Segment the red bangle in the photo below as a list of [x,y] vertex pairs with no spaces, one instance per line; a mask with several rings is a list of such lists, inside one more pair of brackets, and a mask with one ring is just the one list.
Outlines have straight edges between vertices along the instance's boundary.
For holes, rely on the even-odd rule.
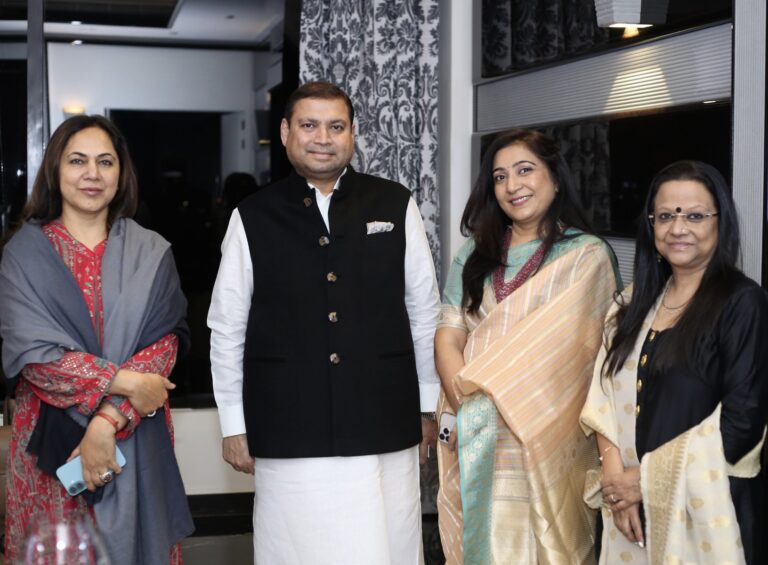
[[116,432],[119,432],[119,425],[118,421],[109,415],[103,412],[99,411],[97,411],[94,415],[102,418],[109,422],[115,429]]

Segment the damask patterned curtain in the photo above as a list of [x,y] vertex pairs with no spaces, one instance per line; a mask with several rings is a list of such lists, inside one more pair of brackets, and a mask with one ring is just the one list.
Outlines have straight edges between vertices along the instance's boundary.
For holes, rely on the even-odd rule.
[[588,50],[594,46],[609,41],[609,30],[597,26],[594,0],[482,0],[482,74],[487,77],[515,71]]
[[436,266],[439,271],[439,202],[437,184],[438,18],[438,0],[303,0],[300,33],[300,83],[325,79],[340,86],[348,93],[355,107],[357,142],[353,166],[360,171],[397,181],[410,188],[421,210]]

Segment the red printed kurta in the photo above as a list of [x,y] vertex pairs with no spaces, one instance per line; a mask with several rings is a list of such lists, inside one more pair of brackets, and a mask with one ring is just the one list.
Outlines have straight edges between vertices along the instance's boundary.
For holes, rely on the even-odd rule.
[[[178,341],[177,335],[169,334],[136,354],[120,367],[106,360],[84,352],[68,352],[58,361],[41,364],[29,364],[22,371],[16,393],[17,409],[12,422],[12,437],[9,448],[6,525],[6,560],[13,563],[23,551],[22,545],[28,523],[36,516],[47,515],[53,520],[62,520],[74,513],[89,511],[82,496],[70,497],[57,478],[43,473],[36,465],[37,458],[27,452],[27,446],[39,416],[41,401],[59,408],[76,407],[83,415],[91,416],[103,402],[109,402],[128,418],[129,424],[116,435],[118,439],[129,436],[140,422],[140,417],[127,399],[120,401],[108,394],[111,383],[120,368],[169,375],[175,363]],[[73,238],[61,223],[55,221],[43,227],[44,232],[73,275],[82,293],[100,342],[103,341],[103,312],[101,278],[101,261],[107,245],[107,239],[91,250]],[[181,564],[181,552],[178,543],[170,553],[170,564]],[[174,439],[169,407],[166,401],[165,413],[172,443]]]

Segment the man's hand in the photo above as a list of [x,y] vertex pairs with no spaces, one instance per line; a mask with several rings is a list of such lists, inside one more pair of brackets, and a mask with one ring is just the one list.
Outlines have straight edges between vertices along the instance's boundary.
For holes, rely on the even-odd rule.
[[223,438],[222,451],[224,460],[232,466],[237,471],[253,475],[255,472],[255,459],[250,456],[247,443],[246,434],[241,434]]
[[423,417],[421,418],[422,430],[422,440],[419,446],[419,461],[421,465],[425,464],[427,459],[428,450],[435,452],[436,448],[437,435],[438,431],[437,426],[437,422],[427,418]]

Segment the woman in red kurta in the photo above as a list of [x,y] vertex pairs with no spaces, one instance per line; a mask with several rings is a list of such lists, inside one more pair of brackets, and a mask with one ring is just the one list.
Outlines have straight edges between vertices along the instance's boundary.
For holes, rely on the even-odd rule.
[[[16,559],[30,519],[44,514],[58,521],[77,511],[86,511],[87,507],[83,496],[70,497],[57,479],[40,471],[36,465],[35,457],[27,453],[26,448],[38,417],[41,401],[62,408],[76,405],[83,414],[90,416],[105,402],[111,402],[110,385],[119,368],[129,369],[142,373],[157,373],[167,377],[175,364],[178,338],[175,334],[170,334],[139,352],[121,367],[87,353],[69,351],[58,361],[42,364],[28,364],[22,372],[22,378],[16,390],[17,410],[14,415],[12,438],[9,449],[8,495],[6,521],[6,557],[10,560]],[[44,226],[44,232],[75,278],[81,290],[97,333],[103,340],[103,313],[101,295],[101,260],[108,241],[102,241],[92,250],[73,238],[58,220]],[[140,421],[140,415],[126,398],[120,403],[112,404],[128,422],[115,436],[120,439],[130,434]],[[178,544],[171,555],[171,563],[181,563],[181,553]],[[166,399],[166,421],[173,438],[173,430]]]
[[[12,423],[12,438],[9,451],[6,528],[6,558],[13,562],[24,553],[23,541],[30,522],[42,515],[59,522],[77,513],[94,512],[82,496],[69,496],[57,478],[38,468],[38,457],[27,450],[44,404],[61,409],[74,408],[89,419],[85,434],[72,456],[80,454],[83,465],[83,477],[90,491],[103,486],[122,470],[115,460],[115,443],[132,435],[141,424],[141,416],[151,416],[162,407],[171,441],[173,433],[166,391],[175,387],[167,380],[176,360],[179,338],[171,332],[133,355],[120,366],[86,351],[68,350],[55,360],[23,365],[16,389],[17,410]],[[36,184],[42,186],[51,174],[51,162],[56,166],[61,209],[54,219],[43,224],[40,228],[52,247],[71,273],[81,293],[99,343],[104,343],[104,304],[102,288],[102,260],[109,243],[109,225],[132,207],[125,192],[135,192],[135,178],[122,139],[114,143],[113,126],[103,118],[83,116],[84,122],[53,138]],[[26,210],[26,218],[40,218],[41,195],[34,192]],[[176,542],[170,549],[170,564],[181,563],[181,548]]]

